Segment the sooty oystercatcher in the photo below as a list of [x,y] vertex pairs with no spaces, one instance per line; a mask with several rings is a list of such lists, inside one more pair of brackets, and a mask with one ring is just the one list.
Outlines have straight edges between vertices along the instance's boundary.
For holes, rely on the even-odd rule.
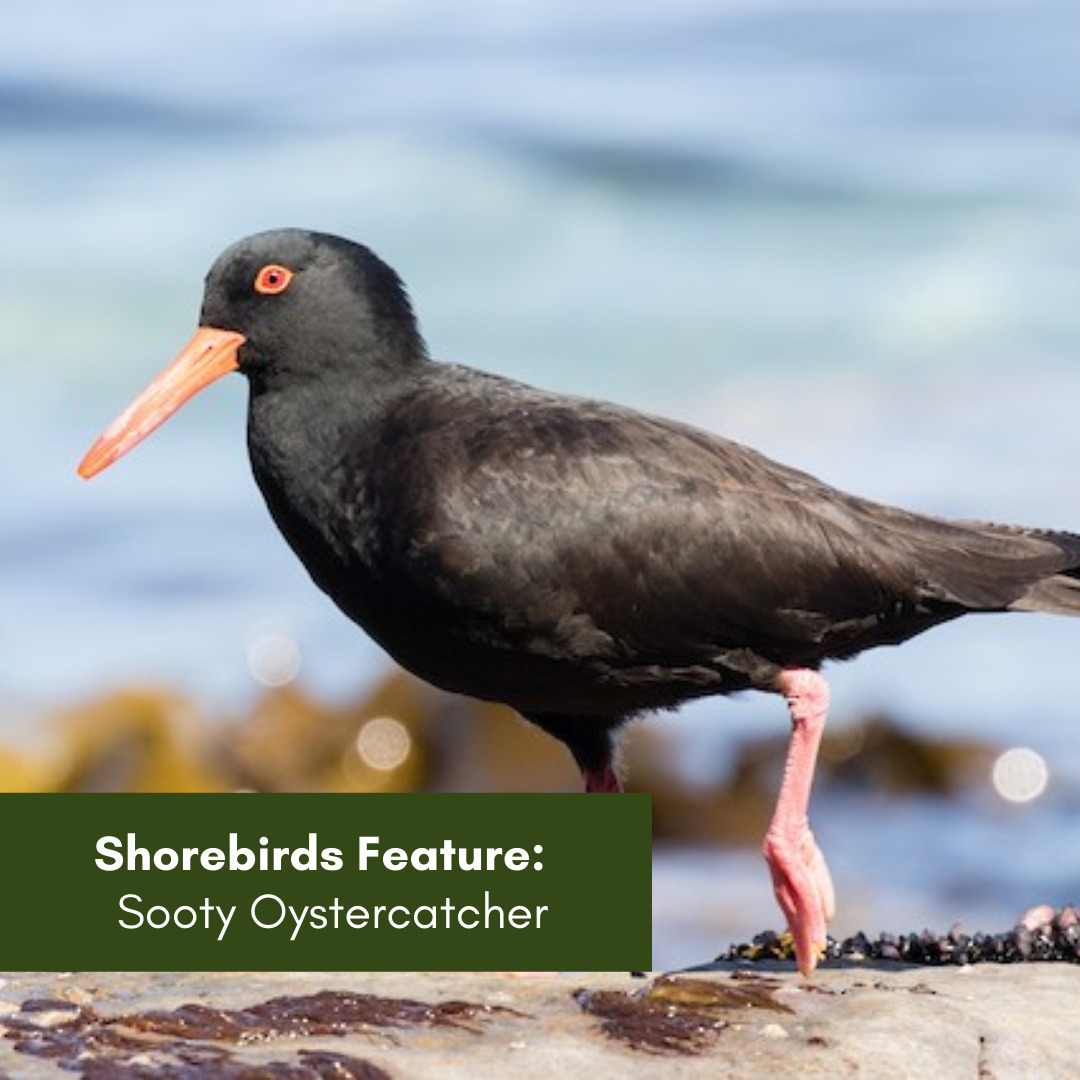
[[590,791],[618,792],[612,737],[628,717],[695,698],[757,688],[784,696],[793,727],[786,767],[764,851],[804,974],[815,968],[834,906],[827,866],[808,828],[808,800],[829,697],[819,666],[877,645],[894,644],[968,612],[1032,611],[1080,615],[1080,535],[924,516],[853,497],[714,434],[610,404],[550,393],[479,371],[430,360],[400,278],[366,247],[332,236],[288,228],[242,239],[220,256],[208,275],[199,329],[177,358],[104,433],[78,468],[88,478],[127,452],[198,390],[237,369],[250,380],[248,440],[253,473],[276,523],[317,584],[404,667],[441,688],[508,704],[570,747]]

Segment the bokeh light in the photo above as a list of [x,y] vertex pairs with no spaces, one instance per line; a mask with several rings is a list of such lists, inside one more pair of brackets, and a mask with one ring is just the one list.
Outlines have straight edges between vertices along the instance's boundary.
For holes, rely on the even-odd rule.
[[267,687],[281,687],[289,684],[297,678],[302,665],[301,651],[295,636],[286,628],[259,623],[248,635],[247,660],[250,673],[255,680]]
[[1043,794],[1048,784],[1049,772],[1045,759],[1033,749],[1022,747],[1015,747],[1001,753],[995,760],[992,771],[992,779],[995,790],[1005,800],[1016,803],[1032,802]]
[[356,746],[357,752],[366,765],[381,771],[389,771],[397,768],[405,762],[412,748],[412,738],[404,724],[392,717],[374,717],[363,725],[356,737]]

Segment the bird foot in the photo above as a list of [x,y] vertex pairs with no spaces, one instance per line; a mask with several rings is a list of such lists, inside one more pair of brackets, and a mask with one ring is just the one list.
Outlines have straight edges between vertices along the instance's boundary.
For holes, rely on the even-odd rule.
[[776,899],[786,919],[793,941],[799,970],[805,975],[811,974],[824,954],[827,941],[827,924],[834,914],[835,900],[833,885],[826,862],[807,824],[794,829],[771,827],[765,838],[763,852],[771,873]]

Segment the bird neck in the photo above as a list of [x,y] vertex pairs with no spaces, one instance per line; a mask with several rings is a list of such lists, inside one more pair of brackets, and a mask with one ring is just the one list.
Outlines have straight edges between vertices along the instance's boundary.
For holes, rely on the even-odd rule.
[[252,382],[248,419],[248,443],[253,473],[276,524],[306,564],[313,552],[343,556],[349,531],[348,463],[360,443],[378,429],[381,417],[410,381],[399,374],[396,380],[365,379],[363,385],[326,379],[292,380],[286,387]]

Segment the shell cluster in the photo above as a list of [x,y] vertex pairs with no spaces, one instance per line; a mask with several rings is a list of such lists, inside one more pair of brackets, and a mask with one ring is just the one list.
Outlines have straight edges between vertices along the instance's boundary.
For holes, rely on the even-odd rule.
[[[942,935],[926,930],[918,933],[898,934],[883,933],[872,939],[862,931],[841,941],[829,938],[823,959],[843,964],[885,962],[930,966],[1054,961],[1080,963],[1080,913],[1074,905],[1055,910],[1048,908],[1036,908],[1023,917],[1013,929],[1002,933],[967,933],[957,926]],[[752,942],[735,945],[716,959],[721,962],[751,963],[794,960],[794,952],[790,935],[767,931],[755,936]]]

